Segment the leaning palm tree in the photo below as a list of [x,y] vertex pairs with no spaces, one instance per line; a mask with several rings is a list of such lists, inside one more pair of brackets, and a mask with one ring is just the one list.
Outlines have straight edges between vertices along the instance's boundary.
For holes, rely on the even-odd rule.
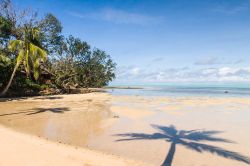
[[29,76],[31,71],[31,67],[33,70],[33,74],[35,79],[37,80],[39,76],[39,66],[41,62],[46,60],[47,56],[47,55],[46,51],[42,49],[39,43],[39,32],[37,28],[31,28],[25,27],[24,30],[22,40],[11,40],[8,47],[11,52],[16,53],[17,53],[16,62],[15,66],[9,81],[7,85],[3,91],[1,92],[0,96],[4,96],[10,87],[17,70],[22,63],[26,72],[27,76]]
[[155,133],[151,134],[137,133],[132,133],[118,134],[115,136],[126,137],[128,137],[116,141],[144,140],[158,140],[162,139],[167,141],[171,143],[171,145],[166,157],[162,164],[162,166],[171,166],[174,156],[176,149],[176,145],[181,145],[191,150],[202,153],[203,152],[208,152],[219,155],[219,156],[239,161],[248,164],[250,164],[250,159],[247,157],[240,154],[236,152],[226,150],[222,148],[206,144],[200,142],[204,141],[228,143],[233,143],[232,141],[221,138],[216,137],[212,136],[221,132],[220,131],[216,131],[194,130],[178,130],[173,126],[166,126],[152,125],[152,127],[160,131],[160,132]]

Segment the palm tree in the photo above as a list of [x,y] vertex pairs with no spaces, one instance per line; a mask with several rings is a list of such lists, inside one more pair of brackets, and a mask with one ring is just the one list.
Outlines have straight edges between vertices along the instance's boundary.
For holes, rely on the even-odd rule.
[[47,55],[46,51],[42,49],[40,44],[39,43],[39,32],[37,28],[33,28],[25,27],[24,29],[23,36],[23,40],[11,40],[8,47],[10,51],[14,53],[17,52],[18,54],[16,58],[16,63],[13,71],[9,81],[7,85],[3,91],[1,92],[0,96],[4,96],[8,90],[12,82],[17,70],[21,63],[22,65],[23,63],[27,76],[31,75],[30,74],[31,68],[33,69],[33,74],[35,79],[37,80],[39,76],[39,66],[41,62],[46,60],[47,56]]
[[219,155],[220,156],[243,162],[247,164],[250,164],[250,159],[236,152],[229,151],[218,147],[201,143],[199,143],[200,141],[223,142],[227,143],[231,143],[233,142],[222,138],[213,137],[214,134],[217,134],[221,132],[219,131],[215,131],[193,130],[178,130],[173,126],[166,126],[152,125],[152,127],[153,127],[160,131],[160,133],[147,134],[141,133],[134,133],[118,134],[115,136],[128,137],[130,138],[120,139],[116,141],[120,141],[141,140],[152,140],[161,139],[166,140],[166,141],[171,143],[171,145],[166,157],[163,163],[162,162],[162,166],[171,166],[174,156],[176,149],[176,145],[182,145],[189,149],[199,152],[204,152],[204,151]]
[[0,66],[4,66],[2,67],[9,65],[11,61],[10,58],[7,57],[2,54],[0,54]]

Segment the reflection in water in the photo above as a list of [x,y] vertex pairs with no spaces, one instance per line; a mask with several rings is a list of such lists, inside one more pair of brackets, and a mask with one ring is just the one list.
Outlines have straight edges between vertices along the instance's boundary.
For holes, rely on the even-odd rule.
[[12,128],[37,135],[43,137],[47,138],[54,141],[59,141],[64,143],[77,145],[82,146],[86,145],[88,138],[102,133],[104,129],[102,123],[105,120],[113,116],[109,109],[109,105],[104,102],[94,102],[91,100],[83,100],[85,101],[70,102],[70,107],[71,108],[67,107],[67,102],[61,102],[53,103],[53,106],[46,103],[42,101],[24,102],[19,102],[1,103],[0,108],[0,123]]

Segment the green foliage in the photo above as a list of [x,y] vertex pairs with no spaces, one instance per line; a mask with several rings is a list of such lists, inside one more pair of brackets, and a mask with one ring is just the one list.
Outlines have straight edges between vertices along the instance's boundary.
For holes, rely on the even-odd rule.
[[9,64],[11,65],[0,65],[0,74],[1,72],[0,77],[0,87],[4,87],[9,79],[10,76],[13,70],[14,66],[14,64]]
[[80,60],[76,62],[76,70],[78,74],[78,81],[81,86],[86,87],[101,87],[105,86],[111,81],[115,78],[114,70],[115,70],[116,65],[112,60],[109,55],[108,55],[103,51],[98,49],[94,49],[91,54],[86,55],[86,57],[81,59]]
[[39,43],[39,35],[38,37],[39,32],[38,29],[34,28],[29,28],[25,27],[24,38],[23,40],[11,40],[9,44],[9,50],[11,50],[13,52],[17,52],[18,54],[16,58],[16,66],[19,66],[22,62],[24,66],[25,71],[29,77],[31,68],[33,69],[34,78],[37,80],[39,76],[39,68],[40,62],[45,61],[46,61],[47,55],[47,53],[41,48],[34,44],[35,43]]
[[3,67],[7,66],[11,63],[11,59],[7,57],[2,54],[0,54],[0,66]]
[[10,37],[11,33],[11,21],[4,18],[5,17],[0,16],[0,37],[2,40]]
[[100,49],[92,49],[88,43],[72,36],[65,37],[61,34],[62,30],[62,26],[59,20],[53,15],[49,13],[43,19],[38,19],[36,14],[29,10],[20,10],[14,7],[11,0],[2,0],[0,3],[0,83],[0,89],[10,86],[11,91],[31,89],[37,91],[51,87],[57,87],[61,89],[67,89],[73,87],[101,87],[106,85],[115,78],[115,69],[116,65],[112,60],[110,56]]
[[61,34],[62,30],[62,26],[59,20],[53,15],[49,13],[49,14],[46,15],[44,19],[43,19],[39,22],[38,27],[40,28],[41,36],[41,40],[45,49],[51,54],[52,54],[59,50],[60,47],[63,41],[63,37]]
[[101,87],[106,85],[115,78],[114,72],[116,65],[109,56],[105,52],[98,49],[91,51],[90,47],[86,42],[82,41],[78,38],[76,38],[69,36],[64,43],[62,51],[59,59],[54,60],[54,65],[50,68],[55,74],[55,82],[61,87],[65,88],[70,86],[77,87]]
[[30,89],[39,91],[42,90],[49,88],[49,85],[43,84],[41,84],[37,83],[30,79],[25,79],[25,85],[24,83],[25,87]]

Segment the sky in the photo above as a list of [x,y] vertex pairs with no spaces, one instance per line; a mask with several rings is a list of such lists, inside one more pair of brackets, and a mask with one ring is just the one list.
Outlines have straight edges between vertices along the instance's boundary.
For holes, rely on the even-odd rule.
[[86,41],[93,47],[99,48],[107,52],[117,64],[117,68],[116,73],[117,77],[113,83],[138,83],[155,82],[159,83],[172,82],[250,82],[250,0],[13,0],[17,6],[26,7],[30,7],[38,12],[41,16],[47,13],[52,13],[60,20],[64,28],[63,34],[68,35],[72,35]]

